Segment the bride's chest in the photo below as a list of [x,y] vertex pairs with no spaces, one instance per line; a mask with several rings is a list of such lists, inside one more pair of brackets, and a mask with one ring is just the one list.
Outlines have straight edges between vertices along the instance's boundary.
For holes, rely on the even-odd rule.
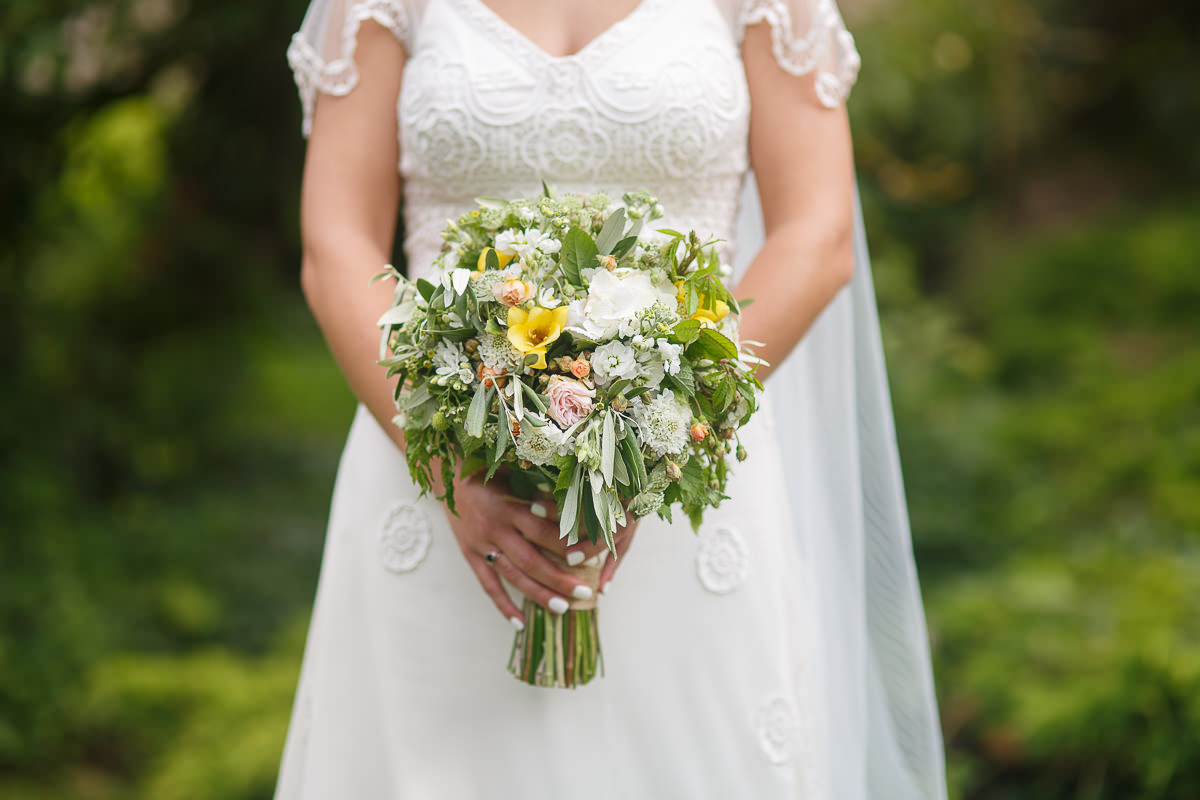
[[406,68],[398,110],[401,141],[401,171],[407,180],[425,180],[447,192],[509,186],[540,179],[563,182],[580,181],[625,184],[740,176],[745,168],[749,102],[742,63],[728,26],[708,0],[648,0],[573,56],[550,57],[477,0],[432,0],[422,18]]

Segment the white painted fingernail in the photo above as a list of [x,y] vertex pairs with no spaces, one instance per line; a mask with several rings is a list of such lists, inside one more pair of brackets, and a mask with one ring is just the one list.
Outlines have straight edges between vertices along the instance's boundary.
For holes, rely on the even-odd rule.
[[509,621],[518,632],[524,630],[525,625],[519,618],[514,616],[509,618]]
[[564,614],[570,606],[564,598],[558,597],[552,597],[548,603],[548,607],[551,612],[560,615]]
[[539,502],[533,502],[530,507],[530,511],[533,515],[543,519],[547,518],[548,514],[546,506]]
[[599,566],[601,562],[600,561],[600,555],[599,553],[587,559],[584,563],[589,566]]
[[601,594],[607,595],[608,590],[611,586],[612,581],[611,579],[605,583],[601,590]]
[[574,598],[583,601],[590,600],[593,596],[593,591],[589,586],[580,584],[573,589],[572,594]]
[[566,560],[569,566],[575,566],[584,561],[584,555],[582,551],[576,550],[574,551],[569,551],[566,555]]
[[538,490],[544,492],[550,492],[552,488],[550,484],[545,482],[542,482],[537,485]]

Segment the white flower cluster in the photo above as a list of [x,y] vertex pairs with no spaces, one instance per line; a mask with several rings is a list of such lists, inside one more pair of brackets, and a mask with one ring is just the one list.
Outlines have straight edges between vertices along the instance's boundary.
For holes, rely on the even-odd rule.
[[557,454],[565,455],[571,453],[571,440],[553,423],[547,420],[545,425],[535,426],[526,419],[521,422],[519,434],[515,442],[515,452],[518,457],[540,466],[552,465]]
[[488,334],[481,337],[478,352],[480,359],[484,365],[498,373],[510,373],[519,372],[523,364],[523,355],[511,345],[507,337],[501,334]]
[[691,419],[691,410],[685,402],[676,398],[671,390],[667,389],[647,403],[637,403],[630,410],[639,428],[643,443],[648,447],[655,458],[682,452],[687,445],[689,437],[689,426]]
[[445,340],[439,340],[434,353],[433,360],[437,377],[432,380],[445,387],[456,379],[469,386],[475,377],[471,367],[470,361],[459,344]]
[[633,380],[639,373],[637,355],[632,347],[619,339],[615,339],[596,348],[591,357],[591,367],[597,383],[602,386],[607,386],[618,380],[626,379]]

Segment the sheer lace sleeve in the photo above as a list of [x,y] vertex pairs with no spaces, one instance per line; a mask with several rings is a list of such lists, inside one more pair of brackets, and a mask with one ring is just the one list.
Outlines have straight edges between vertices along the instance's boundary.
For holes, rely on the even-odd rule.
[[812,74],[817,95],[823,105],[832,108],[845,101],[856,79],[861,62],[852,36],[846,28],[835,0],[722,0],[723,8],[740,44],[746,27],[765,21],[770,27],[773,53],[778,64],[786,71],[798,76]]
[[313,107],[318,91],[340,96],[347,94],[358,84],[358,74],[354,59],[358,30],[364,21],[373,20],[389,30],[411,52],[411,38],[418,11],[418,0],[311,0],[299,30],[293,35],[286,54],[298,89],[303,110],[303,135],[307,138],[310,132]]

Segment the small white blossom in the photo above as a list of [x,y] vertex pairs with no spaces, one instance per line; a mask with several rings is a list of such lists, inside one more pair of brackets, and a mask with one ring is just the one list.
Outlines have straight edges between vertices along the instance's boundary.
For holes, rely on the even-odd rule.
[[547,424],[540,426],[535,426],[526,419],[521,422],[519,434],[515,442],[515,452],[518,457],[529,461],[536,465],[544,466],[552,464],[557,454],[566,454],[570,448],[570,441],[560,429],[553,422],[541,417]]
[[536,250],[549,254],[558,252],[561,248],[561,242],[549,235],[536,228],[522,231],[509,229],[499,232],[496,237],[495,244],[496,250],[507,255],[515,255],[524,260],[529,258]]
[[472,275],[472,271],[464,268],[453,268],[443,272],[441,281],[447,292],[453,291],[455,294],[460,295],[464,293],[468,286]]
[[489,368],[499,373],[508,374],[520,371],[523,361],[523,355],[513,347],[505,335],[497,335],[487,334],[481,337],[478,352],[481,361]]
[[438,343],[433,359],[440,385],[446,385],[456,378],[469,386],[475,378],[469,360],[459,344],[441,339]]
[[537,304],[542,307],[548,309],[552,309],[558,307],[562,302],[556,294],[553,285],[544,285],[539,288],[537,295]]
[[638,366],[637,355],[634,349],[620,340],[613,340],[596,348],[590,360],[592,370],[598,384],[607,385],[622,379],[634,379],[638,374]]
[[678,454],[686,448],[689,437],[690,409],[686,403],[676,398],[670,389],[665,389],[659,396],[647,403],[636,403],[632,409],[632,415],[639,428],[642,441],[656,458],[669,454]]
[[673,343],[663,337],[657,340],[657,348],[662,358],[664,364],[664,368],[667,374],[674,375],[678,374],[680,367],[680,358],[684,348],[682,344]]

